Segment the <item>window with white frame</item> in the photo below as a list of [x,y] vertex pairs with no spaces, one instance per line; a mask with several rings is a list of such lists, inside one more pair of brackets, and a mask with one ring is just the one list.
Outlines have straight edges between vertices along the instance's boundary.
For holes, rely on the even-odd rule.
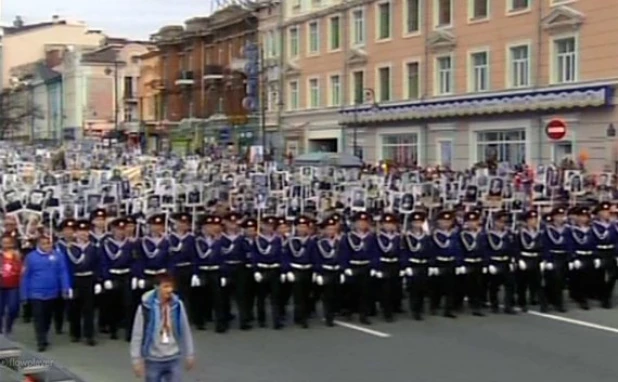
[[319,29],[319,24],[317,21],[309,22],[308,28],[309,30],[308,53],[311,54],[319,53],[319,44],[320,40]]
[[420,2],[422,0],[405,0],[405,33],[410,34],[419,33],[420,29],[421,9]]
[[341,18],[338,16],[334,16],[330,18],[329,33],[329,50],[336,50],[340,49],[341,45]]
[[514,164],[520,164],[525,162],[526,158],[526,133],[525,129],[509,129],[511,130],[493,131],[480,131],[476,133],[477,143],[477,160],[480,162],[490,160],[501,162],[506,162]]
[[451,55],[436,57],[436,87],[435,91],[436,95],[449,95],[453,93],[454,89],[454,76],[453,59]]
[[520,45],[518,46],[513,46],[509,48],[510,72],[509,85],[513,88],[530,87],[530,72],[531,68],[530,57],[530,49],[529,45]]
[[279,52],[279,48],[278,44],[279,44],[278,32],[274,30],[273,30],[269,32],[271,42],[270,49],[270,57],[275,58],[273,57],[277,57]]
[[264,38],[264,47],[265,57],[268,58],[272,58],[271,53],[273,41],[271,32],[270,31],[265,33]]
[[420,62],[409,62],[405,64],[406,86],[406,95],[407,99],[418,99],[420,96]]
[[299,85],[298,81],[294,80],[289,82],[288,87],[289,97],[288,110],[298,110],[300,106],[299,91]]
[[489,17],[489,0],[472,0],[472,7],[470,16],[472,20],[481,20]]
[[296,26],[294,26],[289,28],[289,53],[290,57],[298,57],[300,52],[299,39],[299,28]]
[[554,58],[553,56],[554,64],[554,83],[569,83],[577,81],[577,42],[575,37],[567,37],[554,40],[553,42],[554,46]]
[[309,87],[309,108],[316,108],[320,107],[320,91],[319,80],[316,78],[312,78],[314,79],[309,79],[308,83]]
[[530,5],[530,0],[508,0],[509,2],[508,11],[510,12],[514,12],[521,11],[529,9]]
[[275,85],[270,85],[269,84],[267,98],[268,96],[267,103],[267,110],[272,112],[276,110],[278,101],[278,93],[277,86]]
[[329,106],[341,106],[341,75],[332,75],[329,79],[329,85],[330,93],[329,102]]
[[391,17],[392,19],[391,10],[391,5],[390,1],[378,3],[378,15],[377,26],[378,24],[377,39],[382,40],[391,38]]
[[434,0],[434,4],[436,4],[435,13],[436,11],[436,26],[439,27],[452,26],[452,16],[453,7],[452,0]]
[[355,46],[361,46],[365,44],[366,23],[365,22],[365,13],[363,9],[356,9],[352,11],[352,44]]
[[489,56],[488,52],[482,51],[484,52],[475,52],[470,55],[470,90],[474,92],[481,92],[489,90]]
[[419,152],[419,138],[417,133],[406,133],[404,134],[390,134],[381,136],[381,159],[385,161],[390,161],[402,165],[414,165],[418,164]]
[[356,71],[352,73],[352,103],[357,105],[364,103],[364,94],[365,82],[364,71],[360,70],[361,71]]
[[378,69],[378,90],[379,102],[386,102],[391,101],[392,86],[391,81],[391,68],[387,66],[388,67],[382,67]]

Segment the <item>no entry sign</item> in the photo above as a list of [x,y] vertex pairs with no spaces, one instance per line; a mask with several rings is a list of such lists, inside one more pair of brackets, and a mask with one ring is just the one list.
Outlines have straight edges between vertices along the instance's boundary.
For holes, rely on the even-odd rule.
[[546,128],[546,134],[549,139],[555,140],[559,140],[565,137],[567,130],[567,125],[565,121],[561,119],[552,119],[547,123]]

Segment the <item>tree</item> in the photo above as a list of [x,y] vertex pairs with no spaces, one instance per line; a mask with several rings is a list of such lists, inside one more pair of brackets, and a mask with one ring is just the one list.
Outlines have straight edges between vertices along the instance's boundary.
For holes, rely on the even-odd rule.
[[34,104],[32,88],[25,86],[20,88],[10,89],[6,89],[0,93],[0,140],[10,139],[18,133],[24,130],[30,133],[30,128],[34,125],[34,121],[43,117],[42,113],[39,107]]

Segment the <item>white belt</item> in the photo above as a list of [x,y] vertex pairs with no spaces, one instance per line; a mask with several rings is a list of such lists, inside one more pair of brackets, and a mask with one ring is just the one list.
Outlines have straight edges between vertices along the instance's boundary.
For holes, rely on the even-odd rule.
[[414,258],[410,258],[409,261],[410,263],[421,264],[426,264],[427,262],[427,260]]
[[230,260],[225,262],[227,263],[225,264],[233,265],[237,265],[241,263],[241,261],[237,260]]
[[204,271],[209,271],[218,270],[219,268],[219,266],[213,265],[211,266],[199,266],[198,269]]
[[566,251],[562,250],[550,250],[549,252],[553,254],[566,254]]
[[614,249],[614,245],[599,245],[598,244],[597,249],[602,250]]
[[478,263],[482,262],[482,259],[480,258],[466,258],[465,257],[464,262],[469,263]]
[[528,252],[522,251],[521,254],[522,256],[527,257],[534,258],[539,256],[539,253],[535,252]]
[[144,274],[149,275],[158,275],[163,274],[167,271],[165,269],[151,270],[147,270],[149,269],[145,270],[144,269]]
[[350,264],[355,265],[360,265],[358,266],[364,265],[368,265],[370,262],[367,260],[350,260]]
[[491,260],[496,261],[508,261],[509,259],[509,257],[508,256],[505,256],[501,257],[490,257]]
[[435,258],[439,261],[445,262],[449,262],[454,261],[454,257],[444,257],[439,256],[439,257]]
[[326,270],[333,271],[339,270],[340,267],[337,265],[322,265],[322,268]]
[[399,261],[400,260],[396,258],[386,257],[382,257],[381,256],[380,261],[388,263],[395,263]]
[[82,277],[93,276],[94,273],[92,271],[88,271],[86,272],[78,272],[74,273],[74,276],[78,277]]
[[312,265],[313,264],[302,264],[292,263],[290,264],[292,268],[300,270],[306,270],[311,269]]
[[280,264],[274,263],[275,264],[258,263],[258,268],[269,269],[275,269],[280,267]]
[[128,274],[130,271],[130,269],[126,268],[124,269],[110,269],[109,272],[111,274],[117,275],[121,275]]
[[593,251],[575,251],[576,256],[577,255],[588,256],[593,254]]
[[177,267],[185,267],[191,265],[191,263],[189,262],[185,262],[181,263],[177,263],[176,266]]

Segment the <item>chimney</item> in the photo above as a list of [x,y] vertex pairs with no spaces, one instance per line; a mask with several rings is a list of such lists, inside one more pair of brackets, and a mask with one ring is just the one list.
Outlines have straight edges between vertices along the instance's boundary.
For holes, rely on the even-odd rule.
[[57,23],[60,22],[60,16],[58,15],[53,15],[52,17],[52,21],[53,23]]
[[16,16],[13,22],[13,27],[17,28],[21,28],[24,26],[24,22],[22,17],[20,16]]

